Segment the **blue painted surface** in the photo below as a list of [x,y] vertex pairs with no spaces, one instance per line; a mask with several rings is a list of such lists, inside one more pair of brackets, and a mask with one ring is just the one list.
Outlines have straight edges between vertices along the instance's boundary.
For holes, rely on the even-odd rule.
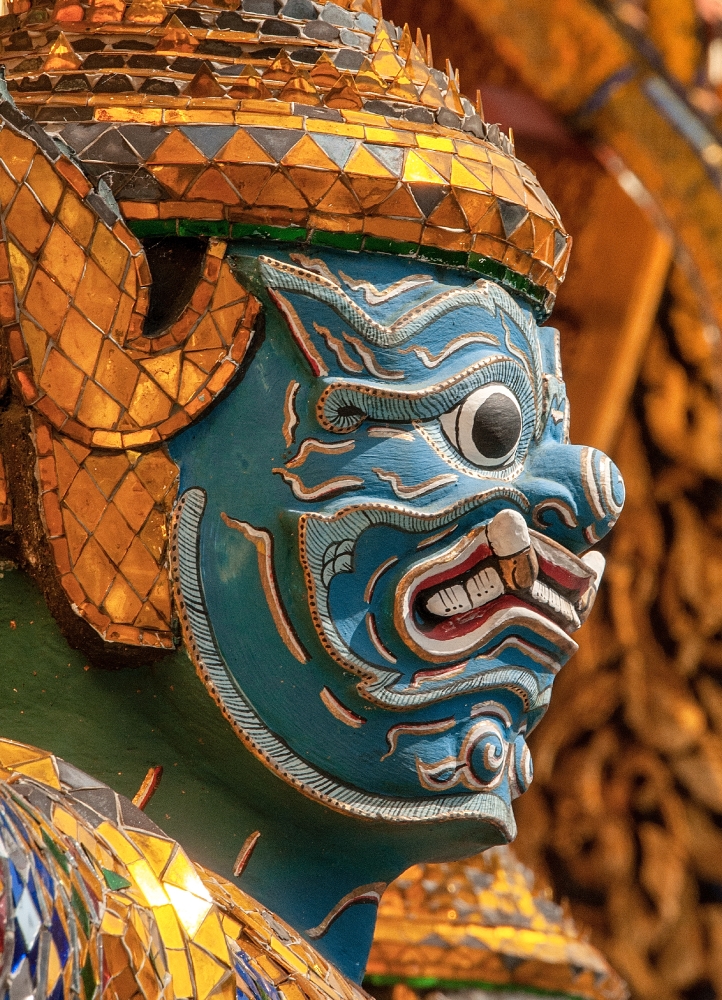
[[[464,659],[469,690],[450,696],[447,681],[426,680],[427,703],[412,703],[418,673],[459,666],[460,656],[433,662],[412,649],[394,623],[394,602],[400,582],[420,561],[439,554],[505,509],[516,509],[532,527],[579,555],[611,528],[615,511],[594,509],[583,479],[583,460],[599,473],[603,456],[565,443],[567,398],[559,375],[553,330],[538,330],[528,309],[509,300],[507,311],[463,303],[391,347],[370,342],[330,305],[308,295],[285,290],[328,374],[315,375],[266,289],[247,244],[230,249],[240,274],[265,303],[265,329],[242,381],[206,418],[171,442],[171,455],[181,468],[181,490],[204,490],[206,504],[200,528],[200,572],[208,621],[229,676],[270,734],[298,759],[342,789],[399,803],[434,801],[440,794],[420,781],[420,769],[448,759],[451,776],[480,721],[488,722],[488,734],[472,746],[470,773],[494,786],[479,796],[475,822],[450,820],[431,835],[423,824],[401,835],[393,825],[358,820],[357,837],[329,848],[337,819],[329,809],[317,812],[318,840],[294,847],[294,877],[281,882],[270,858],[251,862],[240,884],[303,931],[318,922],[348,890],[420,861],[425,838],[435,859],[469,854],[503,840],[484,803],[509,812],[513,790],[506,770],[500,779],[494,763],[502,749],[516,747],[516,780],[522,784],[523,735],[542,717],[555,672],[568,656],[557,643],[516,624]],[[324,252],[321,259],[347,295],[371,320],[389,328],[448,290],[479,287],[469,275],[398,259]],[[450,441],[443,419],[484,385],[505,385],[517,400],[522,423],[517,446],[504,468],[481,468]],[[350,908],[315,945],[351,976],[360,976],[373,932],[374,907],[366,905]],[[309,661],[295,659],[277,630],[261,580],[256,546],[222,519],[222,514],[271,533],[278,594]],[[307,490],[339,477],[354,487],[327,499],[298,500],[283,469],[296,475]],[[369,303],[359,280],[384,288],[413,274],[428,280],[387,302]],[[391,755],[387,735],[392,726],[452,719],[452,726],[434,734],[403,734]],[[311,454],[302,465],[288,466],[307,438],[331,445],[347,442],[350,450]],[[330,714],[320,695],[325,688],[365,723],[354,728]],[[284,401],[295,380],[298,422],[291,445],[284,440]],[[512,671],[535,693],[536,706],[529,711],[514,684],[487,684]],[[262,835],[269,843],[289,820],[285,808],[264,814]],[[547,500],[563,502],[579,523],[571,528],[549,508],[533,523],[534,508]],[[315,624],[309,606],[309,586],[327,608],[331,625]],[[449,784],[443,802],[470,801],[469,786]],[[365,596],[371,575],[392,556],[397,560],[380,578],[368,603]],[[623,503],[623,486],[616,470],[610,467],[613,506]],[[379,638],[390,657],[381,656],[366,624],[368,611],[373,614]],[[397,495],[439,477],[437,486],[414,499]],[[512,646],[498,649],[511,636],[534,645],[529,656]],[[322,552],[328,572],[314,571],[313,545]],[[332,563],[326,547],[338,542],[338,524],[345,542]],[[435,361],[464,334],[476,339]],[[308,522],[306,551],[298,547],[301,519]],[[491,701],[501,705],[503,718],[478,707]],[[359,529],[357,509],[374,512]],[[290,262],[290,254],[273,248],[275,260]],[[423,548],[441,529],[454,532]],[[289,809],[299,794],[287,786]],[[313,577],[304,578],[303,553]]]

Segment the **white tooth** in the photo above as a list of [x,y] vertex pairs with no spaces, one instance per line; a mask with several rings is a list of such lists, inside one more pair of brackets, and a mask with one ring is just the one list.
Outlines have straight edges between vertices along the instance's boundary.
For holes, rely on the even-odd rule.
[[590,551],[582,556],[582,561],[596,574],[595,586],[598,587],[604,572],[606,564],[605,558],[599,551]]
[[579,618],[574,608],[571,603],[546,584],[540,581],[536,581],[532,590],[532,598],[536,603],[547,606],[552,610],[561,615],[571,624],[575,627],[579,627],[580,623]]
[[464,587],[460,585],[449,587],[446,591],[447,599],[453,604],[455,613],[460,613],[471,609],[472,605],[468,595]]
[[439,591],[432,595],[426,602],[426,607],[429,612],[439,617],[448,617],[471,610],[473,606],[463,586],[457,585]]
[[430,613],[438,617],[449,617],[452,613],[448,606],[443,600],[441,592],[437,592],[430,597],[426,602],[426,610]]
[[467,582],[466,589],[474,608],[478,608],[503,595],[504,591],[504,586],[496,570],[492,568],[487,568],[482,570]]
[[563,603],[563,610],[566,617],[575,628],[581,627],[581,622],[576,610],[572,604],[565,599],[562,599]]

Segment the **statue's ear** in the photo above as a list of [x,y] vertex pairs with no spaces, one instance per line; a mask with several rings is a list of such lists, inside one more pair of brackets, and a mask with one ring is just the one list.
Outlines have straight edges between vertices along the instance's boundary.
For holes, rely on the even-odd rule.
[[25,557],[70,639],[101,658],[130,646],[147,651],[174,648],[166,552],[167,520],[174,499],[178,471],[164,448],[169,439],[203,414],[241,372],[259,319],[261,303],[239,283],[225,258],[226,243],[208,240],[187,274],[178,276],[177,288],[193,283],[181,297],[159,290],[171,313],[165,326],[152,299],[152,277],[145,250],[123,221],[111,195],[97,192],[80,168],[44,131],[7,101],[0,104],[0,322],[18,410],[25,408],[31,442],[7,441],[11,422],[5,418],[5,463],[15,502],[15,525]]

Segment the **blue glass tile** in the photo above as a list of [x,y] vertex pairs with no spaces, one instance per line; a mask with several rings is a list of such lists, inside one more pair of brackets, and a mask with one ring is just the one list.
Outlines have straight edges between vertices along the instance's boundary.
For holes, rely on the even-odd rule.
[[21,933],[15,933],[14,950],[11,968],[14,973],[18,968],[26,955],[26,949]]
[[11,860],[8,861],[11,879],[14,905],[17,905],[22,893],[24,887],[19,874],[15,866]]
[[31,977],[35,981],[36,976],[39,952],[39,946],[40,936],[38,935],[34,945],[27,955],[29,964]]
[[42,907],[38,895],[38,891],[32,870],[28,875],[27,886],[34,904],[38,913],[42,914]]
[[36,854],[34,858],[35,867],[51,899],[55,898],[54,884],[49,872],[39,856]]
[[47,1000],[63,1000],[64,996],[64,980],[62,975],[60,975],[56,984]]
[[[281,1000],[275,986],[253,969],[246,954],[239,950],[234,955],[234,964],[235,970],[257,1000]],[[239,996],[239,1000],[244,1000],[243,996]]]
[[51,928],[51,934],[59,955],[61,965],[65,966],[69,955],[70,949],[69,943],[57,911],[53,913]]

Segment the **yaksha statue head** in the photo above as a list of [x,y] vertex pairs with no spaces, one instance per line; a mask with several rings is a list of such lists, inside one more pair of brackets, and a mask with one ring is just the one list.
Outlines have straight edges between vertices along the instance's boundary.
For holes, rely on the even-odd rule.
[[14,401],[5,412],[5,457],[25,558],[68,636],[99,665],[149,659],[181,644],[242,742],[285,782],[338,813],[410,830],[444,819],[446,853],[466,854],[515,835],[511,801],[532,779],[526,735],[545,713],[555,675],[576,647],[572,636],[591,610],[604,563],[590,548],[609,531],[623,507],[623,481],[605,454],[568,443],[569,414],[556,331],[544,326],[566,268],[571,240],[532,171],[515,158],[513,143],[460,94],[456,77],[433,68],[430,49],[382,19],[377,1],[202,0],[189,7],[152,0],[37,3],[16,0],[2,40],[7,86],[0,143],[2,319]]

